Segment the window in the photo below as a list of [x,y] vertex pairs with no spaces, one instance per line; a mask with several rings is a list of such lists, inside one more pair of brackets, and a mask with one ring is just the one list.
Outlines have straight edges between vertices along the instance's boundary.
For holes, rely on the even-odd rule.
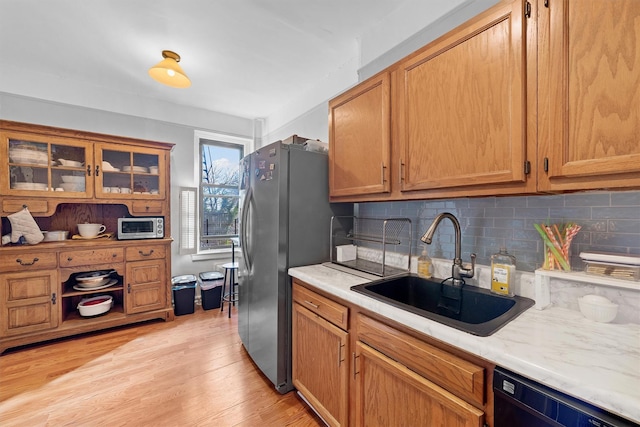
[[239,233],[238,215],[239,211],[240,193],[239,187],[240,181],[240,161],[244,155],[244,144],[200,138],[200,157],[201,161],[199,193],[200,197],[199,228],[199,251],[204,251],[231,248],[231,238],[238,237]]

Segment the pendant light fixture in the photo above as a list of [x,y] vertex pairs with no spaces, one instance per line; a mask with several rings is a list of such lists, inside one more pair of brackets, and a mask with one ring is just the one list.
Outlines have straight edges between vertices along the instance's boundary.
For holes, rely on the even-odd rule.
[[149,75],[155,80],[161,83],[172,87],[181,88],[188,88],[192,83],[178,63],[180,61],[180,57],[177,53],[167,50],[161,52],[164,59],[154,66],[149,69]]

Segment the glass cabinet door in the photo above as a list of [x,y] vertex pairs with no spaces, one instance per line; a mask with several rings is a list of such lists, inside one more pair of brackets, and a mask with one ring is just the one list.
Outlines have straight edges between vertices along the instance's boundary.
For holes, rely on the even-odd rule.
[[97,153],[97,162],[100,166],[99,171],[96,175],[96,193],[98,197],[118,198],[122,197],[127,198],[135,197],[144,198],[163,198],[165,193],[163,175],[165,167],[164,152],[159,150],[147,149],[140,147],[119,147],[115,149],[101,146]]
[[85,167],[90,149],[87,144],[80,141],[45,141],[36,135],[6,133],[1,136],[2,144],[7,151],[9,161],[8,174],[0,179],[1,185],[6,194],[27,194],[47,192],[49,197],[86,197],[92,195],[92,190],[89,176]]

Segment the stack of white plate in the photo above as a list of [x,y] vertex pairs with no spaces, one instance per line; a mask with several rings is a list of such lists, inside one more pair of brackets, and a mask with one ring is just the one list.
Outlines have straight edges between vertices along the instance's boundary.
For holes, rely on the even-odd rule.
[[113,271],[111,270],[108,271],[103,270],[97,271],[85,273],[76,276],[76,285],[81,288],[96,288],[105,285],[111,281],[111,277],[110,276]]
[[48,156],[46,152],[35,150],[34,149],[20,148],[16,147],[9,150],[9,156],[11,161],[15,163],[33,164],[40,165],[47,165],[48,161]]
[[128,172],[132,171],[135,172],[144,173],[148,173],[148,168],[141,166],[132,166],[134,167],[128,166],[123,166],[122,169],[123,171]]
[[16,183],[11,184],[11,188],[13,189],[20,190],[33,190],[46,191],[48,187],[47,188],[47,184],[41,183],[14,182]]

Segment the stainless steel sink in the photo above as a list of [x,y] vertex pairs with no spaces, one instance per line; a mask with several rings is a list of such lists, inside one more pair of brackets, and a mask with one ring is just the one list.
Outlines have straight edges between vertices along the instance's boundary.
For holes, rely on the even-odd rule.
[[534,300],[522,297],[504,297],[474,286],[455,286],[437,279],[425,279],[413,274],[406,274],[351,287],[351,290],[364,294],[378,300],[460,330],[479,336],[489,336],[530,307],[534,305]]

